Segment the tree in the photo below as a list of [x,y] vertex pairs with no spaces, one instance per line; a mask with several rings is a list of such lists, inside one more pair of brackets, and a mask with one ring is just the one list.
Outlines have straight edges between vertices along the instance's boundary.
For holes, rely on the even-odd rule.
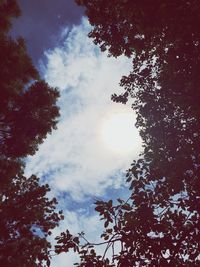
[[57,199],[49,199],[47,195],[50,190],[49,185],[41,185],[39,178],[33,175],[27,179],[24,174],[25,160],[26,155],[33,155],[38,148],[38,146],[56,126],[59,110],[56,102],[59,95],[58,91],[54,88],[50,87],[46,82],[40,79],[38,72],[32,64],[31,60],[26,50],[25,41],[21,37],[15,40],[10,37],[8,32],[11,26],[11,18],[20,14],[19,8],[15,0],[1,0],[0,3],[0,184],[0,266],[5,267],[14,266],[19,267],[50,266],[50,251],[51,245],[48,239],[52,229],[55,228],[63,217],[62,212],[56,211]]
[[47,133],[49,133],[56,128],[57,118],[59,114],[58,109],[56,105],[56,100],[60,94],[55,89],[51,88],[48,84],[43,81],[37,81],[31,85],[28,89],[21,94],[14,97],[14,99],[8,99],[11,101],[6,102],[7,107],[1,113],[1,127],[0,131],[1,135],[1,142],[0,146],[2,153],[8,157],[22,157],[28,155],[33,155],[37,151],[38,145],[42,143],[44,138],[46,138]]
[[1,88],[0,93],[0,149],[3,154],[9,157],[22,157],[35,153],[38,146],[52,129],[56,128],[57,119],[59,112],[56,102],[59,95],[58,91],[55,89],[50,87],[48,84],[41,80],[37,71],[32,64],[31,60],[27,53],[24,40],[20,37],[17,41],[12,39],[3,32],[0,35],[1,42],[0,57],[0,84]]
[[28,179],[21,174],[17,174],[9,183],[3,183],[1,188],[0,209],[0,214],[1,218],[0,225],[0,266],[22,266],[26,267],[41,266],[50,266],[50,257],[49,252],[51,245],[47,238],[51,234],[51,230],[57,226],[61,218],[62,220],[62,211],[58,214],[55,210],[57,202],[55,198],[49,200],[46,195],[50,189],[48,185],[39,185],[39,178],[33,175]]
[[[133,162],[127,173],[127,181],[130,185],[130,196],[127,201],[119,199],[114,204],[113,200],[96,202],[96,210],[105,222],[102,237],[107,245],[104,255],[96,256],[93,246],[97,245],[85,240],[82,234],[75,242],[73,237],[66,235],[62,242],[62,236],[58,237],[58,252],[66,251],[71,246],[77,250],[81,256],[81,262],[78,266],[175,266],[199,266],[200,249],[198,240],[200,224],[200,194],[199,190],[200,162],[199,152],[200,132],[199,118],[200,112],[199,104],[200,98],[199,81],[200,59],[200,33],[198,29],[200,24],[200,6],[198,1],[153,1],[121,0],[105,1],[77,0],[78,4],[85,6],[90,23],[94,26],[89,35],[93,39],[95,44],[99,45],[102,51],[108,50],[110,56],[124,55],[133,58],[133,68],[130,75],[121,79],[121,85],[125,90],[124,94],[111,96],[114,101],[126,103],[128,99],[132,98],[134,109],[137,115],[136,125],[143,140],[144,151],[139,160]],[[121,250],[117,252],[113,251],[113,257],[110,262],[106,257],[106,251],[119,242],[121,246]],[[86,241],[81,246],[80,240]]]

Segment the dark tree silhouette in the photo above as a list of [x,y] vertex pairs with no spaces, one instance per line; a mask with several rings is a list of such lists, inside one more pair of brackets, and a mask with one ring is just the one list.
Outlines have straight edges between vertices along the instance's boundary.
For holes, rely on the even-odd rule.
[[59,95],[58,91],[40,79],[38,72],[32,64],[30,57],[27,53],[24,40],[19,37],[16,41],[9,36],[9,30],[11,26],[11,20],[13,16],[17,16],[21,13],[15,0],[1,0],[0,3],[0,266],[5,267],[19,267],[50,266],[50,256],[49,252],[51,245],[46,238],[51,234],[51,230],[57,226],[59,221],[63,218],[62,212],[56,212],[57,199],[48,199],[47,193],[51,190],[48,185],[41,185],[38,178],[33,175],[27,179],[24,175],[25,157],[35,153],[39,145],[44,139],[48,133],[55,129],[59,112],[56,102]]
[[0,148],[3,154],[9,157],[20,157],[28,155],[33,155],[36,151],[39,145],[43,140],[49,132],[56,128],[57,118],[59,113],[56,104],[56,100],[59,95],[56,90],[48,86],[48,84],[43,81],[37,81],[32,84],[28,89],[21,94],[16,96],[11,100],[6,103],[7,105],[1,113],[1,127],[0,131],[1,135],[1,141]]
[[31,60],[26,51],[24,40],[20,38],[16,41],[7,36],[3,30],[0,35],[1,46],[0,53],[0,84],[1,88],[0,93],[0,149],[3,154],[10,157],[23,157],[29,154],[34,154],[38,146],[46,136],[56,125],[58,115],[59,115],[58,107],[56,105],[56,101],[59,95],[58,91],[50,87],[43,81],[39,80],[39,74],[32,64]]
[[[124,55],[133,58],[133,68],[130,75],[121,79],[121,85],[125,90],[124,94],[111,96],[114,101],[123,103],[132,98],[134,109],[137,115],[137,120],[136,124],[143,140],[144,151],[139,160],[133,162],[127,173],[127,181],[130,185],[130,197],[126,201],[122,199],[96,202],[96,210],[105,222],[102,244],[107,244],[104,255],[96,255],[94,248],[97,244],[87,240],[83,234],[75,238],[67,232],[58,237],[57,254],[72,248],[80,254],[81,261],[77,266],[87,267],[92,266],[116,266],[125,267],[146,266],[150,267],[179,266],[200,266],[199,232],[200,226],[200,196],[199,187],[200,165],[200,151],[199,147],[200,139],[200,89],[200,30],[200,2],[195,0],[187,1],[180,1],[112,0],[77,0],[78,4],[85,6],[90,23],[94,26],[89,35],[93,39],[95,44],[99,45],[102,51],[108,50],[110,56]],[[106,255],[108,248],[112,251],[113,257],[109,260]],[[116,243],[120,243],[122,249],[115,251]]]
[[41,266],[50,266],[50,258],[49,251],[52,245],[47,240],[47,236],[51,235],[51,230],[57,226],[61,218],[62,220],[62,213],[58,214],[55,210],[57,202],[55,198],[49,200],[46,195],[50,189],[48,185],[39,185],[39,178],[33,175],[28,179],[19,173],[8,182],[1,185],[0,214],[1,218],[0,223],[0,265],[3,267],[10,266],[22,266],[26,267]]

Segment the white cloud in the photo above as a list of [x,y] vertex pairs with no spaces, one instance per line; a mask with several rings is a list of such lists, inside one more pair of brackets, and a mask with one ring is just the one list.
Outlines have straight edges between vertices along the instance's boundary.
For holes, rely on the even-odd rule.
[[61,35],[61,38],[65,38],[61,45],[52,50],[46,51],[47,64],[42,66],[46,80],[50,85],[58,87],[61,93],[59,104],[61,108],[61,115],[57,130],[50,135],[40,147],[36,155],[29,158],[27,166],[27,173],[35,173],[42,177],[47,177],[49,183],[54,191],[66,191],[76,200],[84,200],[87,195],[102,195],[109,186],[119,187],[121,182],[119,177],[115,179],[114,175],[117,171],[127,169],[131,161],[138,156],[140,145],[140,140],[136,131],[133,125],[136,147],[132,154],[123,155],[119,155],[112,153],[103,145],[99,136],[99,128],[103,119],[107,114],[120,109],[131,109],[114,103],[110,99],[111,94],[122,90],[118,84],[122,75],[128,74],[131,67],[131,62],[123,57],[117,59],[113,58],[108,58],[105,54],[101,53],[98,49],[87,36],[90,27],[84,18],[82,24],[74,27],[70,30],[66,28]]

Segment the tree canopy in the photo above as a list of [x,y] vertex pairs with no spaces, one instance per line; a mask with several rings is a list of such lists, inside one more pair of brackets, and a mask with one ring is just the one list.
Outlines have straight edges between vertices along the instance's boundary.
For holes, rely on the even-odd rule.
[[56,105],[56,101],[59,95],[58,91],[55,89],[50,87],[48,84],[41,80],[37,71],[32,64],[31,60],[26,51],[25,43],[23,39],[14,40],[3,31],[1,35],[0,66],[0,83],[1,87],[0,96],[0,147],[3,154],[12,157],[23,157],[29,154],[34,154],[38,146],[46,136],[48,132],[55,128],[59,111]]
[[[75,0],[79,5],[83,5],[86,9],[86,13],[93,28],[89,35],[102,51],[108,50],[109,56],[115,56],[124,55],[132,59],[133,65],[131,73],[121,78],[121,85],[125,89],[124,94],[111,96],[114,101],[124,103],[131,100],[137,116],[136,124],[143,140],[144,151],[139,160],[133,162],[127,173],[127,181],[130,185],[130,196],[128,200],[122,200],[96,201],[96,210],[104,221],[103,244],[107,244],[104,255],[97,255],[94,248],[96,244],[89,241],[81,234],[75,238],[67,232],[58,237],[57,253],[68,251],[71,247],[80,254],[80,261],[77,266],[87,267],[92,266],[119,266],[123,267],[144,266],[200,266],[199,232],[200,224],[200,193],[199,189],[200,163],[199,149],[200,137],[200,92],[199,88],[200,84],[200,30],[200,2],[195,0],[185,1],[169,1],[105,0]],[[112,258],[108,259],[106,255],[108,249],[112,250]],[[115,249],[117,242],[122,247],[118,250]]]
[[57,202],[55,198],[49,200],[46,195],[50,189],[48,185],[39,185],[39,178],[33,175],[27,179],[21,174],[16,174],[8,184],[3,183],[1,187],[0,214],[1,218],[0,225],[0,262],[1,266],[22,266],[26,267],[41,266],[50,266],[50,257],[49,252],[51,245],[49,241],[47,241],[47,236],[51,235],[51,230],[57,226],[62,217],[61,213],[59,214],[55,211]]
[[41,184],[38,177],[34,175],[27,177],[24,176],[25,157],[33,154],[37,151],[38,147],[52,130],[56,128],[59,112],[56,102],[59,95],[57,89],[50,87],[45,81],[41,80],[38,72],[33,65],[29,56],[26,50],[25,41],[21,37],[14,39],[9,35],[9,31],[12,17],[20,15],[20,10],[15,0],[1,0],[0,3],[0,219],[0,266],[15,266],[19,267],[50,266],[50,256],[49,252],[51,245],[47,238],[51,234],[51,230],[57,226],[59,221],[63,218],[62,212],[56,211],[57,199],[49,199],[47,195],[50,190],[49,186]]

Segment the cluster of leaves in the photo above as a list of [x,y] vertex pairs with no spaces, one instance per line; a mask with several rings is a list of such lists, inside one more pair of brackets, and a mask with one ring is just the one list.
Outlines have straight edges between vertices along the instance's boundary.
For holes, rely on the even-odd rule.
[[55,253],[58,254],[65,252],[65,253],[69,251],[71,249],[79,254],[81,262],[73,264],[76,266],[83,267],[99,267],[104,266],[111,267],[115,266],[110,261],[108,258],[105,258],[105,254],[103,257],[97,254],[94,249],[94,246],[97,245],[107,244],[107,242],[105,242],[98,244],[94,244],[89,242],[85,237],[85,233],[84,232],[80,232],[78,236],[74,236],[68,231],[70,230],[66,230],[66,232],[61,232],[60,236],[56,236],[57,244],[55,247]]
[[40,79],[38,72],[32,64],[30,57],[27,53],[24,40],[22,38],[14,39],[9,36],[9,32],[12,17],[20,16],[20,10],[15,0],[1,0],[0,3],[0,184],[0,266],[4,267],[18,266],[22,267],[45,266],[50,266],[50,256],[49,252],[51,245],[47,238],[51,234],[51,230],[58,225],[58,223],[63,217],[62,212],[56,212],[56,208],[57,200],[54,198],[50,200],[47,195],[50,190],[49,185],[41,185],[38,178],[34,175],[28,178],[24,177],[25,157],[28,155],[33,155],[48,133],[55,129],[59,112],[56,102],[59,95],[58,91]]
[[39,178],[33,175],[28,179],[21,174],[17,174],[8,184],[4,184],[1,190],[0,214],[1,218],[0,225],[0,260],[1,266],[44,266],[43,263],[46,262],[48,266],[50,264],[49,253],[51,245],[46,239],[51,233],[51,229],[57,226],[62,216],[61,211],[59,214],[55,212],[57,201],[55,198],[49,200],[46,195],[50,190],[49,185],[39,185]]
[[[143,140],[144,151],[139,160],[133,162],[127,173],[127,181],[130,185],[130,198],[126,201],[119,199],[116,206],[112,201],[105,202],[101,201],[96,203],[96,210],[105,221],[104,226],[105,230],[102,236],[106,245],[105,253],[110,247],[113,252],[112,266],[130,267],[137,266],[181,266],[200,266],[199,232],[200,228],[200,193],[199,189],[200,161],[199,145],[200,141],[200,88],[200,34],[199,30],[200,22],[200,2],[195,0],[166,1],[126,0],[75,0],[80,5],[85,6],[87,15],[93,28],[89,35],[93,39],[95,44],[99,45],[102,51],[108,50],[110,56],[124,55],[133,59],[133,67],[129,76],[122,77],[121,84],[125,91],[122,95],[113,94],[112,99],[117,102],[126,103],[129,98],[133,100],[133,108],[137,116],[136,124]],[[95,266],[92,256],[86,262],[86,253],[79,266]],[[106,255],[102,255],[100,266],[111,266],[104,261]],[[114,245],[121,242],[121,248],[115,254]],[[88,252],[90,245],[96,245],[86,241]],[[89,260],[93,261],[93,265],[86,265]],[[83,248],[79,246],[79,254]]]

